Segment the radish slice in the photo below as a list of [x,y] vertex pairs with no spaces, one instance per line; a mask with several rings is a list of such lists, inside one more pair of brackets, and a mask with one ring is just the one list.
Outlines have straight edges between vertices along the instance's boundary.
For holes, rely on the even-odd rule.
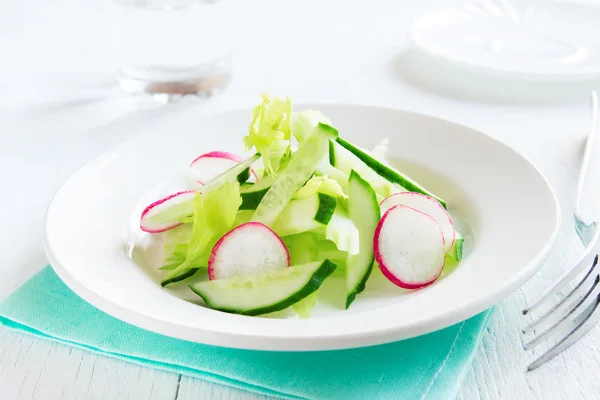
[[454,224],[449,214],[439,202],[433,198],[419,193],[411,192],[402,192],[393,194],[382,201],[380,205],[382,215],[388,210],[394,206],[399,205],[407,206],[415,209],[427,214],[435,220],[438,224],[443,233],[444,241],[444,252],[446,253],[450,251],[455,241],[456,235]]
[[[202,185],[207,183],[232,167],[244,161],[242,157],[234,153],[219,151],[213,151],[202,155],[201,155],[192,161],[190,168],[191,173],[196,182]],[[258,180],[256,174],[250,166],[250,172],[254,181]]]
[[444,267],[445,256],[443,243],[443,234],[437,222],[430,216],[416,209],[402,205],[398,205],[389,209],[382,218],[377,227],[374,238],[374,248],[375,258],[381,271],[391,282],[400,287],[408,289],[416,289],[432,283],[438,278]]
[[208,265],[208,274],[210,280],[231,278],[235,276],[255,274],[255,273],[272,271],[289,267],[290,263],[290,258],[288,250],[282,240],[272,230],[262,223],[254,222],[249,222],[233,229],[222,237],[213,248]]
[[[187,190],[172,194],[162,199],[155,201],[144,209],[141,215],[140,227],[143,231],[151,233],[158,233],[163,232],[181,225],[180,219],[188,216],[179,212],[185,212],[189,207],[183,206],[183,203],[192,202],[195,195],[195,190]],[[180,203],[183,207],[177,207]]]

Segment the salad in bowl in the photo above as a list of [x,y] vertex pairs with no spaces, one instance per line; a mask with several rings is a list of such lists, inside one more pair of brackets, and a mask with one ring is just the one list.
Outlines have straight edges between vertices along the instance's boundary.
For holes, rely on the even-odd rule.
[[455,264],[462,259],[464,240],[456,228],[443,200],[392,166],[386,158],[387,144],[385,140],[370,151],[350,143],[326,116],[315,110],[294,111],[290,98],[273,98],[263,93],[260,105],[254,108],[247,133],[241,140],[251,154],[248,158],[220,149],[200,155],[191,162],[188,173],[190,180],[189,188],[158,199],[145,207],[140,218],[140,230],[161,237],[163,247],[162,286],[187,285],[208,307],[225,312],[247,315],[263,315],[291,308],[302,318],[309,317],[318,300],[319,291],[327,290],[326,281],[333,275],[343,276],[342,302],[347,310],[366,287],[375,268],[390,282],[406,290],[417,290],[432,284],[440,277],[448,261]]

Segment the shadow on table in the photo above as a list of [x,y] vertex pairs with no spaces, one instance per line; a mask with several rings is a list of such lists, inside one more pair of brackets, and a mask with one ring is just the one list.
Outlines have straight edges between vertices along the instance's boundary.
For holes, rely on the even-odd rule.
[[571,103],[587,101],[591,90],[600,87],[600,81],[582,82],[573,81],[569,82],[535,82],[517,78],[493,77],[477,71],[463,69],[427,55],[415,49],[408,49],[395,56],[390,64],[392,78],[434,94],[463,100],[503,104],[552,104]]

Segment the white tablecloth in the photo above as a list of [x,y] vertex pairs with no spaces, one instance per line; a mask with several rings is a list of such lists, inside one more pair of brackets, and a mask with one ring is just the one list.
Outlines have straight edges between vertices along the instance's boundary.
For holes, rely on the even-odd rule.
[[[274,0],[234,1],[235,77],[223,95],[205,100],[191,100],[165,106],[136,104],[120,96],[115,85],[115,61],[110,39],[108,0],[59,0],[52,2],[33,0],[26,2],[5,2],[0,13],[0,180],[2,184],[0,247],[0,300],[46,264],[41,239],[45,209],[56,189],[73,171],[95,155],[118,142],[168,122],[182,113],[208,113],[228,108],[254,105],[261,91],[291,96],[295,102],[347,102],[404,108],[432,114],[478,128],[516,147],[540,167],[556,190],[563,208],[564,226],[553,255],[539,274],[499,306],[458,397],[465,399],[600,398],[600,328],[594,329],[588,336],[540,370],[526,374],[524,369],[536,354],[522,351],[519,331],[526,323],[518,311],[574,261],[581,250],[571,225],[571,207],[580,153],[589,121],[586,92],[592,85],[572,85],[567,88],[490,80],[424,63],[407,47],[406,32],[412,18],[445,2],[434,0],[419,2],[383,0],[363,1]],[[237,399],[257,396],[181,376],[151,370],[28,337],[0,328],[0,399]]]

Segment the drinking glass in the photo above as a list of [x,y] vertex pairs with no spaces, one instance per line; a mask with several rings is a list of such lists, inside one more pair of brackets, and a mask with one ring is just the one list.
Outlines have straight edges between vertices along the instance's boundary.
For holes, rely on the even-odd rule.
[[131,94],[165,95],[169,99],[189,94],[210,95],[216,90],[221,89],[228,83],[231,75],[231,35],[230,16],[227,10],[227,0],[113,0],[113,27],[118,61],[119,83],[123,92]]

